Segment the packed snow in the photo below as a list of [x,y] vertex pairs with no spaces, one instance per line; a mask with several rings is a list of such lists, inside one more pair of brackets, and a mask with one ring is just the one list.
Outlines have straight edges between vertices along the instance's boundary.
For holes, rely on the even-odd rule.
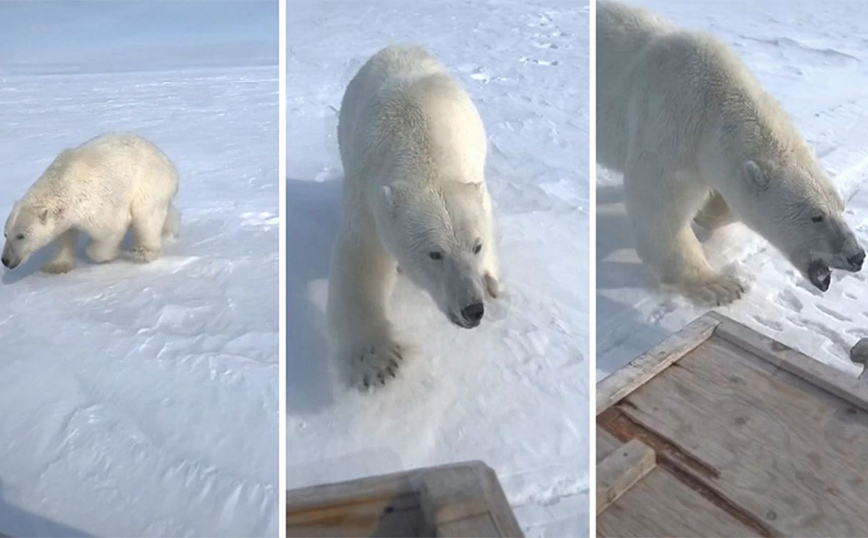
[[[847,202],[846,218],[862,244],[868,243],[868,189],[862,188],[868,175],[868,122],[863,121],[868,102],[864,88],[868,78],[868,33],[863,22],[868,16],[868,5],[855,2],[701,2],[662,0],[641,0],[633,3],[646,7],[684,27],[712,32],[733,48],[758,78],[766,91],[777,99],[794,120]],[[868,294],[866,270],[856,274],[835,270],[829,292],[823,293],[813,287],[766,241],[739,224],[715,232],[705,243],[713,263],[722,266],[737,263],[741,274],[749,279],[752,290],[743,298],[717,311],[841,370],[858,375],[862,367],[851,364],[848,351],[860,338],[868,336]],[[686,299],[661,291],[652,281],[649,272],[639,263],[624,208],[622,177],[598,166],[597,189],[597,378],[603,378],[707,310],[694,306]]]
[[[530,536],[582,536],[588,529],[589,370],[588,349],[588,245],[589,223],[588,139],[589,6],[585,3],[568,1],[409,2],[376,0],[371,2],[291,1],[288,7],[288,156],[287,225],[288,243],[287,488],[294,488],[459,461],[482,460],[496,471],[523,529]],[[340,368],[328,359],[324,318],[330,252],[340,217],[341,164],[336,140],[337,114],[346,84],[369,56],[393,43],[418,43],[440,58],[471,95],[486,125],[490,144],[486,175],[497,217],[504,297],[488,305],[481,327],[469,331],[453,327],[423,292],[401,277],[391,301],[392,318],[417,349],[386,388],[366,393],[350,387]]]
[[[277,535],[279,514],[278,373],[278,131],[277,2],[221,2],[219,8],[202,3],[5,2],[0,5],[0,156],[3,167],[0,196],[2,219],[59,152],[107,131],[133,131],[150,139],[170,156],[180,171],[180,191],[175,203],[182,213],[180,236],[166,246],[161,259],[144,266],[124,259],[96,266],[79,255],[78,267],[66,275],[50,276],[38,271],[51,252],[42,252],[15,270],[2,273],[0,297],[0,534],[16,536],[169,536]],[[249,63],[240,55],[218,60],[211,55],[233,45],[250,52]],[[111,29],[96,37],[79,26]],[[238,19],[255,26],[241,32]],[[189,55],[165,58],[184,49]]]

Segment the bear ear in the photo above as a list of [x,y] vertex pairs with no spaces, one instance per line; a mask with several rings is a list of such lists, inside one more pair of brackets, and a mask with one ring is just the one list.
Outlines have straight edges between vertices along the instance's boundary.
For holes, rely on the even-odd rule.
[[46,224],[48,220],[49,214],[49,209],[47,208],[40,208],[37,213],[39,219],[42,224]]
[[746,181],[759,191],[763,191],[767,189],[769,183],[769,179],[762,171],[755,161],[750,160],[744,164],[743,173]]

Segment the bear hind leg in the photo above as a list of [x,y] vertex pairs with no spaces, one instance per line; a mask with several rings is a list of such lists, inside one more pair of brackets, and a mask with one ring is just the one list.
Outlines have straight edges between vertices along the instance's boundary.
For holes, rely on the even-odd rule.
[[716,191],[712,191],[711,195],[694,217],[694,222],[707,230],[711,231],[732,224],[738,220],[720,193]]
[[121,245],[127,228],[122,229],[116,230],[97,239],[92,237],[90,243],[86,249],[86,253],[89,259],[96,263],[105,263],[115,260],[120,254]]
[[169,212],[169,206],[166,204],[161,207],[155,207],[148,210],[137,212],[133,214],[131,226],[132,228],[134,244],[129,254],[136,260],[142,262],[151,262],[160,257],[162,246],[163,232],[169,218],[174,218]]

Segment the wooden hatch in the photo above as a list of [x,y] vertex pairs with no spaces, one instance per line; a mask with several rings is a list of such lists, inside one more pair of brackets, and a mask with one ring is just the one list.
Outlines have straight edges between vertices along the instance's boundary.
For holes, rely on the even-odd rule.
[[474,461],[354,480],[349,482],[311,487],[287,492],[287,537],[354,536],[435,537],[519,537],[523,536],[494,471],[482,462]]
[[703,316],[597,385],[597,535],[610,537],[625,536],[868,536],[868,387],[865,382],[846,375],[714,312]]

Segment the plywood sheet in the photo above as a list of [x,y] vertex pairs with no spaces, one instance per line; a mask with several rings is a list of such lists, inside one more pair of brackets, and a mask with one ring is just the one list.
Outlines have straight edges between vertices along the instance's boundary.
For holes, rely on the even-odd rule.
[[868,414],[850,403],[721,339],[712,338],[632,393],[618,409],[647,428],[671,441],[712,472],[702,478],[725,499],[752,515],[769,528],[786,535],[861,536],[868,530],[868,515],[865,479],[868,475]]
[[608,537],[753,537],[759,534],[704,498],[661,467],[657,467],[631,488],[618,500],[597,517],[597,536]]

